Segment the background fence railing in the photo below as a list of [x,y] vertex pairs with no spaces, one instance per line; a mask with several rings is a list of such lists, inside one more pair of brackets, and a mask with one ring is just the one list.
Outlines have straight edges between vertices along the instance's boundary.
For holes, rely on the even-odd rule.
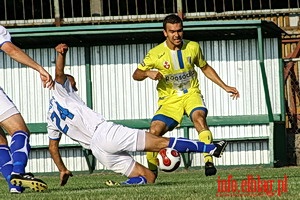
[[0,24],[7,26],[56,26],[77,24],[90,23],[106,23],[129,22],[149,21],[160,20],[168,13],[177,13],[187,19],[201,18],[202,20],[208,19],[237,18],[245,18],[253,16],[274,16],[290,14],[294,15],[300,14],[300,0],[286,0],[282,1],[274,0],[2,0],[0,3]]

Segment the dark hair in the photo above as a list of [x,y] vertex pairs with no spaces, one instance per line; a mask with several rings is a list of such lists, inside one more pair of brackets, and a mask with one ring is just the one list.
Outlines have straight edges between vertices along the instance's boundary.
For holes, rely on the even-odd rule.
[[166,16],[163,21],[163,27],[165,31],[166,29],[166,24],[169,23],[174,24],[181,23],[179,24],[183,25],[182,19],[177,15],[175,14],[171,14],[167,16]]

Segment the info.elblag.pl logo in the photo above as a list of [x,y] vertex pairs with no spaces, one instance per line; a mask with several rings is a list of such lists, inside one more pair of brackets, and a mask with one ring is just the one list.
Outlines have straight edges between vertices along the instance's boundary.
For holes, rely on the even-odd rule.
[[254,175],[247,175],[246,179],[240,180],[238,181],[234,179],[232,175],[228,175],[227,179],[221,179],[219,175],[217,181],[218,186],[216,195],[217,197],[234,196],[266,196],[270,197],[275,196],[281,196],[282,193],[284,193],[288,192],[288,178],[286,174],[282,179],[264,179],[259,176],[261,175],[252,176]]

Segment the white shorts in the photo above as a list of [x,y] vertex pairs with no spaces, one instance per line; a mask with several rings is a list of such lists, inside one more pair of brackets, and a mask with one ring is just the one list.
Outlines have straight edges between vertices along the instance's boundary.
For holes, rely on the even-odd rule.
[[0,86],[0,122],[1,122],[13,115],[18,114],[19,112],[15,105],[12,101],[6,94]]
[[97,159],[100,162],[110,170],[112,170],[117,173],[120,173],[124,175],[129,176],[133,169],[135,164],[135,161],[129,152],[142,151],[145,149],[145,131],[136,129],[134,129],[115,124],[111,122],[108,122],[103,124],[99,125],[93,136],[92,141],[90,147],[94,155]]

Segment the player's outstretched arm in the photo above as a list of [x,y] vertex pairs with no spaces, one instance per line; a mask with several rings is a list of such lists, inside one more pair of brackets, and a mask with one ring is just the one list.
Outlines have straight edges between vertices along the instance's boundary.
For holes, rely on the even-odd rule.
[[58,169],[60,173],[60,185],[63,186],[67,183],[68,179],[73,176],[72,172],[67,169],[62,160],[59,150],[59,142],[58,140],[54,140],[50,139],[49,144],[49,151],[52,158]]
[[40,77],[44,87],[50,88],[51,89],[54,85],[54,83],[50,74],[40,65],[36,62],[30,57],[22,50],[18,47],[13,44],[14,43],[9,42],[5,42],[1,47],[1,51],[2,50],[13,59],[18,62],[31,68],[39,72],[40,73]]
[[229,86],[225,84],[216,72],[211,66],[207,65],[201,68],[201,69],[205,76],[215,83],[216,84],[225,90],[226,92],[231,93],[231,97],[234,99],[240,98],[239,97],[239,91],[234,87]]
[[55,81],[61,84],[63,84],[65,81],[67,77],[64,72],[65,63],[66,55],[66,54],[68,50],[68,46],[65,44],[61,43],[55,47],[55,49],[57,52],[58,53],[56,62],[55,75]]

